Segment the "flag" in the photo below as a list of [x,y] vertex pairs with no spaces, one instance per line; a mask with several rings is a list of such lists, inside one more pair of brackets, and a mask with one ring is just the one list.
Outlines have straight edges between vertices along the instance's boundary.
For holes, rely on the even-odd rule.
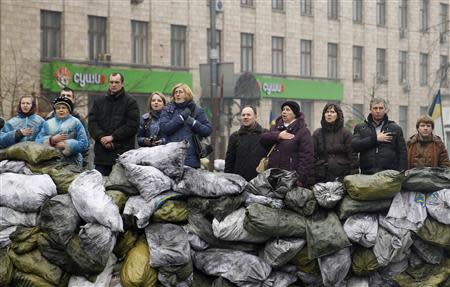
[[270,110],[269,121],[269,127],[273,126],[274,124],[275,126],[277,116],[271,111]]
[[445,137],[443,125],[442,107],[441,100],[441,96],[440,89],[435,96],[430,108],[428,112],[428,114],[434,121],[434,127],[433,134],[440,136],[443,141],[445,142]]

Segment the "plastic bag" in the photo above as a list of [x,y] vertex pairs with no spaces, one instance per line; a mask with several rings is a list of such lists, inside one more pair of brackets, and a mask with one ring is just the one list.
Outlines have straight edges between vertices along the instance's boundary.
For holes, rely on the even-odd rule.
[[414,168],[406,171],[405,175],[406,175],[405,181],[403,183],[403,189],[411,191],[416,191],[425,193],[437,191],[443,189],[450,188],[450,171],[448,168],[434,167],[422,167],[420,168]]
[[148,165],[159,169],[166,175],[174,179],[180,179],[183,175],[183,167],[187,153],[188,145],[187,141],[179,141],[153,147],[144,147],[128,151],[119,156],[119,163],[126,164]]
[[336,214],[330,211],[331,212],[322,212],[314,214],[314,215],[306,220],[306,235],[308,251],[308,255],[310,259],[316,258],[334,253],[342,249],[351,245],[343,228]]
[[249,192],[245,192],[246,196],[245,202],[245,206],[249,206],[249,205],[257,203],[273,208],[281,209],[285,207],[285,205],[282,199],[267,197],[268,196],[256,195],[254,194]]
[[46,199],[50,198],[57,194],[56,187],[51,178],[47,175],[25,175],[9,173],[0,174],[0,188],[1,192],[0,201],[0,206],[3,206],[11,208],[17,211],[28,212],[37,212]]
[[186,201],[176,200],[169,200],[165,202],[164,201],[163,205],[156,210],[152,217],[152,222],[170,222],[175,223],[186,222],[188,213],[187,205]]
[[425,196],[423,193],[415,192],[399,192],[394,198],[386,218],[392,225],[402,228],[414,231],[415,232],[422,226],[427,216],[427,213],[425,203]]
[[446,249],[450,249],[450,225],[446,225],[439,222],[429,217],[425,221],[423,226],[418,230],[417,234],[421,239],[434,245],[442,247]]
[[188,198],[188,209],[195,212],[199,212],[205,215],[214,217],[220,221],[224,219],[228,215],[239,208],[242,205],[246,198],[247,193],[244,192],[236,195],[224,196],[213,198],[206,198],[194,196]]
[[231,195],[240,194],[244,189],[247,183],[245,179],[240,175],[227,173],[214,173],[204,170],[185,167],[185,172],[182,180],[177,183],[174,187],[174,190],[183,194],[214,198],[226,195]]
[[413,242],[409,231],[404,237],[400,238],[390,233],[382,227],[379,227],[377,239],[375,244],[373,248],[374,253],[380,266],[386,266],[392,262],[398,262],[403,260],[408,257],[410,251],[409,249]]
[[381,275],[386,278],[390,278],[403,272],[408,268],[409,262],[408,258],[404,258],[403,260],[396,262],[392,262],[390,263],[386,266],[379,269],[378,272]]
[[[0,249],[1,249],[7,246],[11,243],[10,237],[10,233],[11,234],[17,230],[18,226],[13,226],[9,227],[0,231]],[[1,287],[1,283],[0,285]]]
[[350,248],[345,248],[340,250],[335,253],[328,255],[322,257],[318,259],[321,273],[323,280],[323,284],[328,287],[329,286],[340,286],[343,282],[347,274],[350,269],[351,263]]
[[208,248],[209,248],[209,244],[198,236],[198,235],[193,232],[190,231],[188,226],[186,225],[187,226],[183,226],[183,228],[188,235],[188,239],[191,249],[198,251],[205,250]]
[[435,219],[443,224],[450,225],[450,189],[443,189],[429,194],[426,198],[426,207],[429,214]]
[[95,281],[96,282],[91,282],[86,279],[85,277],[77,276],[71,276],[68,285],[68,287],[109,287],[111,281],[114,264],[116,263],[117,259],[114,255],[115,254],[111,254],[108,260],[107,264],[105,268],[97,277]]
[[193,253],[192,259],[196,268],[206,274],[214,276],[220,276],[227,279],[238,286],[259,286],[268,278],[271,272],[271,267],[259,257],[239,251],[224,249],[217,249],[213,248],[205,251],[198,251]]
[[317,209],[318,204],[313,191],[305,188],[298,187],[288,191],[284,200],[288,208],[302,215],[307,216],[312,215]]
[[3,150],[5,158],[12,160],[20,160],[25,161],[31,164],[38,164],[45,161],[62,157],[62,153],[61,153],[55,148],[48,145],[39,144],[31,141],[25,142],[20,142],[9,147]]
[[73,203],[80,217],[89,223],[99,223],[107,227],[111,228],[112,231],[118,231],[123,232],[123,223],[119,212],[119,208],[105,192],[102,175],[97,170],[92,170],[84,172],[73,181],[69,188],[69,192]]
[[376,214],[371,215],[367,214],[355,214],[357,215],[350,216],[345,222],[343,226],[345,232],[350,240],[361,245],[361,246],[369,248],[375,245],[376,240],[378,231],[378,222]]
[[231,241],[235,241],[250,242],[259,243],[267,241],[270,237],[269,236],[261,235],[260,236],[249,233],[244,227],[244,221],[246,212],[246,208],[240,208],[230,214],[221,221],[220,222],[216,219],[213,220],[212,225],[212,229],[215,237],[224,240]]
[[150,265],[149,253],[149,249],[145,238],[140,238],[137,242],[135,246],[131,249],[121,267],[120,274],[121,282],[123,285],[123,287],[138,287],[142,286],[149,287],[155,287],[157,283],[157,273]]
[[113,165],[111,172],[108,177],[105,184],[105,189],[108,190],[119,190],[129,195],[137,195],[140,193],[132,183],[128,181],[125,171],[125,168],[119,163],[117,163]]
[[123,233],[119,233],[117,237],[116,244],[114,247],[113,251],[114,253],[117,257],[119,261],[121,261],[125,258],[129,251],[133,248],[137,241],[138,237],[138,236],[137,232],[129,230],[128,230]]
[[95,224],[89,223],[80,227],[79,234],[82,248],[91,258],[95,258],[100,264],[106,266],[109,258],[112,252],[116,242],[116,238],[110,229],[100,224]]
[[271,168],[259,174],[253,179],[249,182],[248,191],[254,194],[259,195],[270,197],[283,199],[288,191],[292,189],[297,179],[297,175],[296,171],[289,171],[281,169],[275,168]]
[[32,175],[34,173],[26,166],[26,162],[22,161],[2,160],[4,161],[0,161],[0,174],[8,172],[12,173],[28,175]]
[[377,200],[393,198],[401,189],[405,177],[403,173],[395,170],[386,170],[370,175],[358,174],[345,176],[343,182],[348,193],[353,199],[360,200]]
[[167,287],[192,286],[193,276],[193,268],[192,263],[190,260],[187,264],[176,266],[166,266],[158,268],[158,279],[162,285]]
[[0,231],[9,227],[13,226],[17,226],[19,225],[29,227],[33,227],[37,225],[37,213],[24,213],[17,211],[14,210],[7,207],[1,207],[0,205]]
[[361,213],[370,213],[381,212],[389,209],[392,202],[392,199],[381,200],[363,201],[353,199],[347,195],[343,199],[338,206],[337,214],[341,220],[343,220],[354,214]]
[[306,245],[306,241],[303,239],[289,238],[284,239],[275,239],[267,242],[262,253],[262,257],[267,263],[273,267],[280,267],[287,263],[296,256],[301,249]]
[[443,261],[444,257],[444,251],[442,247],[435,246],[428,243],[424,241],[419,238],[416,238],[413,243],[412,247],[419,257],[425,261],[430,264],[439,264]]
[[291,262],[296,266],[298,271],[311,275],[315,277],[320,274],[320,270],[317,259],[310,259],[308,256],[308,248],[302,248],[293,259]]
[[109,196],[110,196],[114,203],[118,206],[120,214],[121,213],[122,213],[124,209],[129,196],[125,193],[121,191],[117,190],[113,190],[111,188],[110,190],[106,190],[105,193]]
[[76,165],[62,162],[56,162],[52,161],[50,162],[45,162],[41,164],[32,166],[33,165],[29,165],[30,169],[35,173],[46,174],[50,176],[57,187],[58,193],[63,194],[68,193],[69,186],[75,179],[83,170],[82,168]]
[[263,283],[262,287],[286,287],[291,286],[291,284],[296,282],[298,278],[296,274],[294,273],[288,273],[277,271],[273,271],[270,275]]
[[319,205],[325,208],[333,208],[343,197],[345,192],[342,183],[338,182],[327,182],[325,183],[318,183],[313,186],[313,190],[315,198],[316,198]]

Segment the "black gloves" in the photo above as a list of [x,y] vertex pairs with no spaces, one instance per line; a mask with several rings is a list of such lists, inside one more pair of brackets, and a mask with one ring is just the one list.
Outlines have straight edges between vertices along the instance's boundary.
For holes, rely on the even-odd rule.
[[184,121],[185,120],[191,115],[191,110],[187,107],[181,112],[181,117],[182,115]]

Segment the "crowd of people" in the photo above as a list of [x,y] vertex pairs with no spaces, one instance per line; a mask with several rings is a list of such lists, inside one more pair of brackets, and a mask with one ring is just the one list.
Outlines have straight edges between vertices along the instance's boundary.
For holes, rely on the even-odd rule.
[[[281,106],[281,113],[269,130],[263,128],[258,122],[258,113],[254,106],[245,106],[241,111],[241,127],[230,136],[225,159],[225,172],[239,174],[249,181],[258,175],[256,168],[265,156],[268,160],[267,168],[279,168],[297,172],[297,186],[309,187],[316,183],[338,180],[349,174],[370,174],[389,169],[400,171],[416,167],[450,167],[450,163],[445,145],[438,135],[433,134],[434,122],[428,115],[421,116],[416,123],[417,132],[406,143],[401,127],[388,118],[388,106],[385,100],[374,97],[370,103],[370,112],[366,121],[356,126],[352,134],[344,125],[344,116],[341,107],[335,103],[327,103],[323,109],[320,127],[311,134],[299,105],[294,101],[286,101]],[[36,104],[32,95],[20,97],[16,115],[7,121],[0,119],[0,148],[5,148],[20,142],[31,141],[52,146],[61,151],[64,161],[81,166],[86,163],[90,136],[94,141],[94,168],[105,176],[109,175],[118,155],[134,148],[136,137],[139,147],[151,147],[172,142],[188,141],[189,145],[185,165],[195,168],[200,168],[200,159],[195,145],[194,136],[209,137],[213,130],[204,110],[195,103],[192,91],[185,83],[177,84],[172,90],[170,102],[161,92],[155,92],[150,95],[147,106],[148,111],[140,118],[137,101],[125,92],[123,74],[114,73],[109,76],[109,89],[104,96],[96,97],[88,115],[88,126],[75,110],[75,99],[73,90],[64,87],[53,103],[53,111],[44,119],[36,114]]]

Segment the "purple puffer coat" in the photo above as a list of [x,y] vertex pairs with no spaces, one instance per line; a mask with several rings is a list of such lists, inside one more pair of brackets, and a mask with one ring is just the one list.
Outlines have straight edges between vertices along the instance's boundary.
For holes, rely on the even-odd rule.
[[[304,114],[300,112],[300,116],[292,123],[287,127],[285,127],[281,118],[282,117],[277,118],[276,124],[271,127],[270,131],[262,134],[260,141],[263,146],[269,148],[275,144],[277,144],[269,158],[268,168],[279,168],[287,170],[296,170],[298,175],[297,185],[299,186],[308,187],[314,183],[314,149],[313,140],[310,132],[306,125]],[[290,140],[282,140],[278,138],[279,135],[282,130],[286,130],[296,136]]]

